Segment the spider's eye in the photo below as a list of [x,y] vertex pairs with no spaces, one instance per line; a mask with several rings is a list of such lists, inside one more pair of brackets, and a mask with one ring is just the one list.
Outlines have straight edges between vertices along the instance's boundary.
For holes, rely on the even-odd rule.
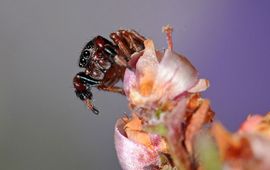
[[90,52],[88,50],[84,50],[82,54],[85,58],[88,58],[90,56]]
[[80,61],[82,64],[86,64],[86,60],[83,58],[82,57]]
[[86,67],[87,63],[87,62],[85,58],[81,58],[79,63],[79,67]]
[[79,63],[79,67],[86,67],[88,64],[90,57],[90,51],[86,50],[84,50],[81,54]]
[[89,41],[85,47],[85,49],[89,49],[93,48],[94,44],[93,45],[93,41],[90,41],[90,43]]

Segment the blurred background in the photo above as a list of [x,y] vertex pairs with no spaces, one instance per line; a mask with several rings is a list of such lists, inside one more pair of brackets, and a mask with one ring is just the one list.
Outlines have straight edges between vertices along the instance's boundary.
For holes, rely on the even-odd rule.
[[269,74],[270,54],[270,1],[256,1],[248,0],[230,1],[222,0],[218,1],[210,0],[199,1],[173,0],[166,1],[162,0],[145,1],[141,0],[132,1],[120,0],[79,0],[75,1],[67,0],[1,0],[0,5],[0,170],[108,170],[116,170],[120,169],[114,148],[113,133],[116,120],[125,113],[129,113],[126,100],[123,96],[103,92],[95,90],[95,103],[102,113],[98,116],[93,115],[80,100],[76,98],[72,83],[73,76],[81,70],[78,66],[78,60],[81,50],[85,43],[98,34],[108,37],[109,33],[121,28],[132,28],[144,35],[153,39],[159,49],[166,48],[166,38],[161,32],[162,25],[171,24],[174,28],[173,36],[175,50],[186,55],[199,70],[201,77],[211,80],[211,86],[204,96],[210,99],[218,118],[229,130],[236,130],[248,114],[253,113],[263,114],[270,111],[270,78]]

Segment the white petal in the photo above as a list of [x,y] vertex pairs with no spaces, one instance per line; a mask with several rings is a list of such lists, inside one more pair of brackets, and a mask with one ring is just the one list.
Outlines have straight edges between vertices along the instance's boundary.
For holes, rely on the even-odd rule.
[[170,98],[173,98],[194,86],[198,79],[198,75],[197,71],[193,65],[183,56],[181,55],[176,53],[169,49],[167,49],[161,62],[158,69],[158,73],[155,84],[155,87],[159,89],[163,87]]
[[206,90],[210,85],[209,80],[205,79],[199,79],[199,80],[195,86],[188,90],[188,92],[193,93],[201,92]]
[[139,59],[136,65],[136,76],[139,84],[138,84],[140,89],[139,89],[143,96],[144,95],[149,95],[153,86],[155,78],[157,73],[158,65],[159,64],[156,56],[154,44],[152,40],[145,40],[144,45],[145,43],[145,49],[143,54]]
[[135,86],[136,82],[136,77],[134,72],[128,69],[125,70],[125,71],[123,83],[123,88],[126,95],[129,96],[130,90],[131,88]]

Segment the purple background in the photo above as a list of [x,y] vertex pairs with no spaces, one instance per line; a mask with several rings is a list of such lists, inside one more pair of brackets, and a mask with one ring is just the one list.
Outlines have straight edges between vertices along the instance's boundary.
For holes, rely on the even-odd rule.
[[147,1],[139,0],[134,1],[118,0],[79,0],[75,1],[67,0],[23,0],[19,1],[1,0],[0,7],[0,74],[1,78],[0,91],[0,169],[9,170],[27,170],[32,169],[49,170],[119,169],[113,142],[113,129],[115,121],[128,110],[125,98],[118,95],[95,91],[96,104],[102,112],[100,116],[93,116],[73,94],[72,78],[80,70],[77,65],[78,58],[82,45],[97,34],[107,35],[119,28],[133,28],[153,39],[159,49],[166,47],[166,41],[164,36],[161,32],[161,27],[169,23],[175,28],[173,34],[175,50],[186,55],[199,70],[201,77],[211,80],[211,86],[204,96],[211,99],[213,107],[217,114],[216,118],[224,124],[231,130],[236,130],[249,113],[258,113],[263,114],[270,110],[269,95],[270,80],[268,68],[270,60],[270,1],[260,1],[244,0],[232,1],[222,0],[218,1],[212,0],[197,1],[177,0],[168,1],[160,0]]

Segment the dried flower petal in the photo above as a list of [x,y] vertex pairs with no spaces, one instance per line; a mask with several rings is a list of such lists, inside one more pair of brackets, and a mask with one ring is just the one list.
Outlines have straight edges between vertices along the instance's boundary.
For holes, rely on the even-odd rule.
[[123,170],[143,170],[143,167],[145,167],[152,164],[157,164],[158,160],[158,152],[154,150],[150,149],[145,146],[141,144],[136,143],[133,141],[127,138],[124,129],[125,121],[124,123],[122,119],[119,119],[116,124],[114,138],[115,136],[115,146],[118,158],[118,159]]
[[133,114],[131,119],[129,120],[127,120],[127,122],[124,127],[125,130],[129,129],[139,131],[143,130],[142,129],[142,120],[140,120],[138,116],[135,115],[137,114]]
[[[201,105],[198,109],[193,115],[191,118],[190,122],[186,129],[185,134],[185,144],[189,153],[193,153],[192,148],[193,143],[193,139],[197,132],[201,129],[204,124],[209,122],[209,111],[209,106],[210,104],[208,100],[204,100]],[[212,114],[211,118],[213,116]]]
[[145,132],[135,130],[127,129],[125,131],[127,135],[128,139],[132,140],[133,141],[138,144],[141,144],[145,146],[150,149],[153,149],[151,143],[150,137],[149,134],[148,134]]
[[148,131],[144,131],[145,128],[142,128],[142,120],[140,120],[136,114],[133,114],[131,119],[129,120],[127,120],[127,122],[124,127],[125,133],[126,131],[127,138],[139,144],[141,144],[151,149],[161,152],[167,153],[167,145],[164,139],[164,138],[157,134],[148,133],[150,132]]

